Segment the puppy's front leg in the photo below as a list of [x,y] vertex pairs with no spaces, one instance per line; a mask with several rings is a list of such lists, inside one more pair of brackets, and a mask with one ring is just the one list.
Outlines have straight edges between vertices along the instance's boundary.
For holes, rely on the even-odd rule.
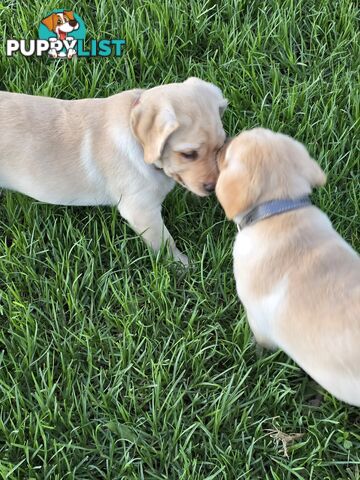
[[172,254],[175,260],[179,261],[185,265],[188,265],[188,260],[187,256],[181,253],[176,246],[174,241],[169,232],[164,224],[161,214],[161,206],[157,206],[152,208],[148,206],[142,206],[126,200],[122,199],[119,204],[118,209],[122,217],[126,219],[135,232],[141,235],[144,240],[153,250],[158,251],[162,244],[168,243]]

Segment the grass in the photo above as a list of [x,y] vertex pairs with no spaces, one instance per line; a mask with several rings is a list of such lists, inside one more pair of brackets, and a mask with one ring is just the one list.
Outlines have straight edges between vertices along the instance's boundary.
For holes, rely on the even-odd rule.
[[[282,352],[259,352],[253,342],[245,315],[235,293],[231,253],[236,228],[226,220],[215,198],[200,199],[178,188],[166,199],[164,209],[167,225],[181,248],[187,252],[193,266],[184,272],[163,254],[153,257],[117,213],[110,208],[69,208],[45,205],[13,192],[4,192],[0,202],[0,476],[4,479],[171,479],[178,480],[283,479],[355,480],[360,478],[360,410],[341,403],[322,390]],[[182,80],[191,75],[212,81],[222,88],[231,105],[223,118],[228,133],[260,125],[283,131],[304,142],[328,174],[328,185],[314,194],[314,201],[327,213],[341,235],[358,251],[360,247],[359,184],[359,113],[358,66],[359,52],[358,11],[352,1],[261,1],[229,0],[200,2],[140,0],[116,2],[112,0],[78,1],[68,5],[36,0],[30,2],[0,1],[0,26],[4,34],[0,52],[0,89],[65,98],[105,96],[126,89]],[[6,38],[36,38],[38,23],[47,12],[60,7],[72,7],[84,19],[88,29],[87,38],[125,38],[127,43],[121,59],[79,59],[74,62],[4,56]],[[282,434],[304,434],[287,447],[289,458],[283,454]]]

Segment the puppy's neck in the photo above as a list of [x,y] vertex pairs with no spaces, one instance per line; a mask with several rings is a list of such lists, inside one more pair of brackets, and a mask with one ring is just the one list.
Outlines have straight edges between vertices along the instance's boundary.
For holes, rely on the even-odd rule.
[[234,220],[237,224],[238,230],[240,231],[247,227],[266,219],[296,210],[304,208],[312,205],[311,201],[308,195],[306,195],[295,198],[276,199],[261,203],[256,206],[240,216],[236,216]]
[[312,193],[312,189],[308,182],[300,178],[298,178],[293,181],[288,180],[285,184],[280,186],[272,185],[268,185],[267,191],[262,193],[258,198],[246,211],[240,212],[233,219],[236,224],[241,224],[243,220],[249,213],[257,208],[261,205],[266,203],[270,203],[276,200],[284,201],[284,202],[305,197],[309,197]]

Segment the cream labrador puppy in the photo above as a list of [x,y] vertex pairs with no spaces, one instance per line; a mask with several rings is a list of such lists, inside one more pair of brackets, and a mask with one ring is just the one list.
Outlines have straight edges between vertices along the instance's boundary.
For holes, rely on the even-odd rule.
[[107,98],[75,100],[69,101],[14,93],[0,92],[0,187],[18,191],[43,202],[65,205],[116,205],[120,213],[153,250],[158,250],[163,242],[167,242],[175,259],[187,264],[187,257],[178,250],[162,219],[161,204],[174,185],[176,181],[197,195],[204,196],[214,191],[218,175],[216,156],[225,139],[221,116],[227,104],[220,90],[212,84],[196,78],[190,78],[183,83],[162,85],[148,90],[130,90]]
[[234,271],[238,295],[245,307],[250,325],[257,341],[264,346],[281,348],[321,385],[338,398],[356,406],[360,406],[360,257],[335,231],[326,215],[310,203],[308,196],[314,187],[325,184],[325,175],[316,162],[311,158],[303,145],[288,136],[259,128],[242,133],[228,144],[219,155],[220,173],[216,188],[216,194],[228,218],[236,222],[239,230],[234,247]]

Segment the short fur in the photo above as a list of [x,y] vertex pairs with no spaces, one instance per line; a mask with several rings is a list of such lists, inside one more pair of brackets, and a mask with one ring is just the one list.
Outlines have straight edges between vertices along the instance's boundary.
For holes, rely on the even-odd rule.
[[[210,190],[214,190],[218,174],[216,154],[226,138],[219,115],[226,105],[226,101],[217,87],[199,79],[191,78],[182,83],[164,85],[148,90],[134,90],[123,92],[108,98],[76,100],[70,101],[12,93],[0,92],[0,187],[16,190],[44,202],[66,205],[116,205],[120,213],[154,250],[158,250],[163,241],[167,241],[175,258],[187,264],[187,258],[177,248],[163,222],[161,214],[161,204],[177,180],[190,190],[201,196],[208,195]],[[196,158],[189,159],[184,156],[189,151],[196,151]]]
[[[321,385],[338,398],[360,407],[360,257],[335,231],[326,215],[315,206],[311,206],[268,218],[245,228],[237,234],[234,249],[234,271],[238,295],[246,309],[249,322],[257,341],[264,346],[281,348]],[[259,128],[239,134],[224,150],[219,159],[220,171],[216,192],[228,218],[238,222],[247,212],[258,204],[272,199],[285,198],[294,198],[310,193],[312,189],[325,183],[325,175],[315,161],[311,158],[303,145],[287,136]]]

